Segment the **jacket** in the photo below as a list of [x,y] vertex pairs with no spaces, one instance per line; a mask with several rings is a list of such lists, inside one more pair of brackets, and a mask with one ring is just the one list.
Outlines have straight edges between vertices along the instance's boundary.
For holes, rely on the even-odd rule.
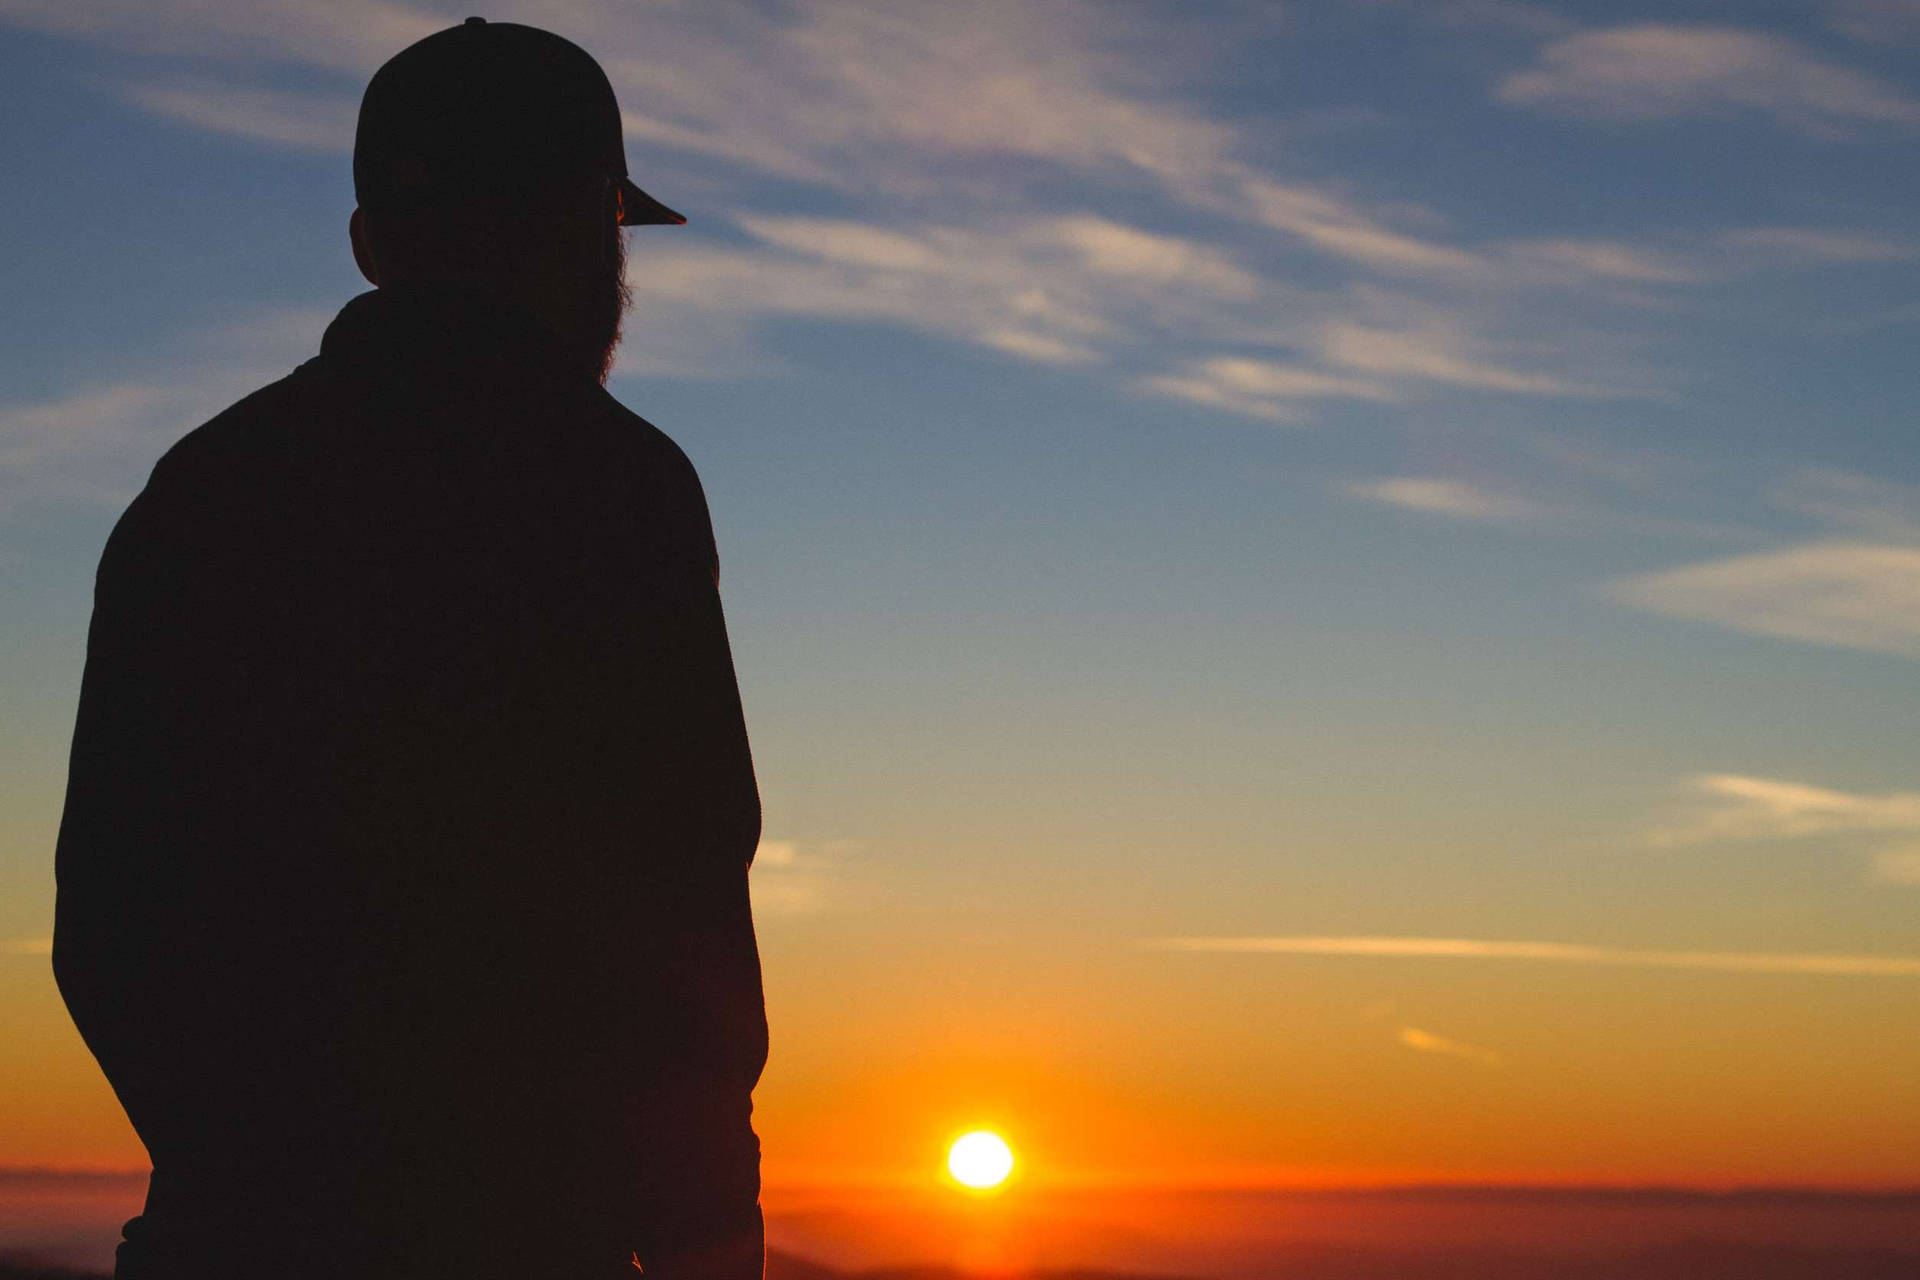
[[766,1057],[766,1026],[746,876],[760,830],[759,802],[719,598],[713,534],[698,477],[680,449],[568,361],[532,318],[480,293],[382,288],[349,302],[311,360],[179,440],[117,524],[101,560],[57,857],[56,975],[71,1012],[153,1158],[148,1202],[120,1249],[120,1276],[628,1276],[689,1252],[762,1238],[750,1095]]

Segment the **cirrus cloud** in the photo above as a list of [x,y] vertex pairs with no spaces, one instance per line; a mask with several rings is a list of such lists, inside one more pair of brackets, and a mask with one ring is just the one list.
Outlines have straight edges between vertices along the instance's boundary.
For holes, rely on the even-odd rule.
[[1177,937],[1148,940],[1151,949],[1182,952],[1402,959],[1477,960],[1727,972],[1835,976],[1920,978],[1920,956],[1892,956],[1839,953],[1774,953],[1620,948],[1571,943],[1433,937],[1287,935],[1246,937]]
[[[1692,801],[1674,821],[1653,830],[1651,840],[1659,846],[1684,846],[1702,843],[1772,841],[1816,838],[1850,845],[1880,844],[1871,853],[1869,877],[1876,882],[1907,885],[1920,884],[1920,792],[1852,793],[1796,781],[1734,774],[1710,774],[1692,778],[1685,784]],[[1878,843],[1888,837],[1900,837],[1890,844]]]
[[1603,593],[1617,602],[1662,615],[1703,622],[1762,636],[1909,657],[1920,657],[1920,547],[1851,541],[1823,541],[1777,551],[1744,555],[1616,580],[1604,586]]
[[1547,44],[1535,67],[1508,75],[1498,86],[1497,97],[1510,104],[1566,114],[1634,121],[1747,112],[1761,113],[1801,132],[1831,137],[1864,125],[1920,127],[1920,103],[1893,86],[1866,74],[1816,57],[1785,37],[1728,27],[1645,23],[1579,33]]

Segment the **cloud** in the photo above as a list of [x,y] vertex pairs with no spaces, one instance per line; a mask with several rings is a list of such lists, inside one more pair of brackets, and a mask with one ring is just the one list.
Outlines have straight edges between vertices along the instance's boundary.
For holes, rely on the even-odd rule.
[[1239,185],[1238,199],[1256,222],[1297,236],[1328,254],[1391,272],[1468,274],[1480,269],[1480,261],[1467,251],[1427,241],[1383,227],[1377,220],[1324,190],[1249,177]]
[[8,955],[40,957],[52,956],[52,937],[35,937],[9,940],[3,948]]
[[355,73],[369,72],[402,47],[451,23],[447,18],[384,0],[332,0],[322,7],[305,0],[176,0],[163,6],[142,0],[0,0],[0,19],[31,28],[81,38],[144,55],[183,55],[190,58],[265,59]]
[[1558,238],[1541,240],[1509,242],[1502,247],[1503,254],[1518,274],[1537,281],[1577,287],[1593,281],[1606,281],[1642,284],[1686,284],[1702,278],[1701,268],[1652,249],[1609,241]]
[[[883,148],[899,180],[916,168],[929,177],[939,159],[972,154],[1023,157],[1086,169],[1134,170],[1168,181],[1208,169],[1230,149],[1233,130],[1186,108],[1170,96],[1175,66],[1156,72],[1134,50],[1153,47],[1164,65],[1192,24],[1152,23],[1082,0],[1036,5],[1009,0],[979,0],[966,6],[917,6],[910,14],[880,0],[802,0],[788,7],[664,2],[643,13],[583,0],[549,0],[516,17],[558,30],[595,51],[620,95],[636,140],[757,168],[763,172],[853,188],[871,185],[871,165],[846,163],[854,154]],[[384,0],[346,0],[319,6],[304,0],[182,0],[160,7],[137,0],[0,0],[0,20],[148,55],[189,57],[197,64],[289,63],[337,74],[355,85],[396,50],[455,21],[457,16]]]
[[1260,937],[1181,937],[1150,940],[1145,944],[1154,949],[1184,952],[1298,955],[1311,956],[1490,960],[1726,972],[1847,976],[1920,977],[1920,956],[1886,956],[1833,953],[1769,953],[1628,949],[1564,943],[1416,937],[1303,935]]
[[762,839],[756,850],[750,874],[750,893],[755,913],[764,916],[797,916],[814,914],[834,906],[837,899],[834,870],[845,858],[861,850],[857,842],[838,840],[804,844],[790,840]]
[[1497,96],[1507,103],[1574,115],[1630,121],[1756,111],[1804,133],[1831,137],[1866,123],[1910,128],[1920,124],[1920,102],[1872,76],[1819,59],[1785,38],[1728,27],[1668,25],[1648,23],[1580,33],[1547,44],[1536,67],[1510,75],[1498,85]]
[[1480,522],[1508,522],[1528,519],[1541,513],[1541,508],[1525,500],[1486,491],[1465,482],[1433,477],[1391,477],[1352,484],[1345,490],[1352,495],[1413,510]]
[[752,863],[756,869],[793,867],[798,861],[797,847],[792,841],[763,839],[758,845]]
[[1920,792],[1850,793],[1793,781],[1732,774],[1709,774],[1690,779],[1685,786],[1695,801],[1675,820],[1652,831],[1651,840],[1658,846],[1682,846],[1712,842],[1763,841],[1824,837],[1834,839],[1896,835],[1907,838],[1873,853],[1869,878],[1883,883],[1920,884],[1920,803]]
[[1920,488],[1837,469],[1809,469],[1789,477],[1770,495],[1774,506],[1880,542],[1898,542],[1920,545]]
[[1791,781],[1730,774],[1708,774],[1690,780],[1687,786],[1708,804],[1687,823],[1657,832],[1659,843],[1679,844],[1716,840],[1776,839],[1840,833],[1903,831],[1920,832],[1920,793],[1894,792],[1876,796],[1848,793]]
[[652,332],[731,325],[735,345],[745,346],[749,323],[769,316],[800,315],[894,322],[925,333],[969,342],[1042,364],[1096,364],[1126,351],[1136,362],[1176,335],[1219,333],[1247,324],[1265,286],[1227,254],[1185,239],[1147,232],[1093,214],[1074,213],[1015,218],[965,227],[950,224],[882,225],[857,220],[742,214],[735,221],[754,244],[727,248],[708,241],[640,248],[631,251],[627,275],[639,299],[634,346],[643,358]]
[[0,407],[0,493],[13,508],[30,499],[120,502],[137,489],[145,473],[169,444],[193,425],[198,411],[194,396],[175,387],[133,382],[87,388],[54,400]]
[[1038,229],[1043,243],[1054,243],[1086,269],[1099,276],[1136,281],[1158,288],[1178,288],[1236,300],[1252,299],[1262,292],[1262,282],[1219,251],[1183,238],[1148,233],[1089,213],[1056,218]]
[[1326,326],[1319,340],[1322,357],[1330,364],[1371,374],[1437,383],[1466,388],[1543,395],[1598,395],[1597,390],[1548,374],[1516,370],[1470,356],[1460,335],[1436,329],[1420,331],[1379,327],[1343,322]]
[[979,331],[973,339],[981,344],[1036,363],[1047,364],[1077,364],[1098,362],[1102,357],[1092,347],[1016,328],[998,328]]
[[1836,29],[1852,38],[1875,44],[1906,45],[1920,43],[1920,0],[1834,0],[1829,7],[1830,19]]
[[1139,386],[1154,393],[1182,398],[1202,405],[1276,421],[1298,421],[1303,415],[1298,406],[1299,401],[1332,397],[1388,402],[1397,398],[1391,389],[1377,381],[1264,360],[1241,357],[1215,357],[1189,362],[1182,371],[1141,379]]
[[1800,262],[1852,264],[1909,261],[1920,255],[1920,250],[1911,239],[1866,231],[1800,227],[1776,226],[1735,229],[1719,234],[1716,242],[1723,247],[1763,255],[1766,265],[1777,266]]
[[[1039,365],[1079,366],[1156,395],[1269,421],[1297,421],[1344,399],[1385,403],[1453,392],[1533,396],[1638,395],[1661,380],[1627,367],[1632,343],[1536,299],[1539,290],[1577,291],[1579,307],[1644,304],[1662,291],[1715,279],[1713,254],[1570,236],[1464,244],[1437,212],[1386,196],[1273,171],[1269,131],[1213,115],[1194,87],[1240,26],[1264,22],[1231,5],[1204,18],[1074,0],[901,7],[881,0],[798,0],[784,7],[666,0],[635,12],[589,0],[541,0],[522,17],[568,34],[596,52],[620,96],[637,170],[692,188],[698,228],[722,227],[717,238],[636,239],[631,274],[642,300],[621,374],[723,375],[769,366],[755,342],[759,324],[792,315],[895,324]],[[454,19],[390,1],[184,0],[158,8],[134,0],[0,0],[0,18],[174,62],[117,91],[144,110],[190,126],[294,148],[345,148],[364,75],[395,50]],[[1446,20],[1548,30],[1562,21],[1530,6],[1466,4]],[[1375,279],[1429,294],[1416,310],[1383,304]],[[764,210],[782,200],[835,215],[775,218]],[[766,180],[811,188],[802,202]],[[1829,243],[1804,252],[1865,251]]]
[[1261,281],[1220,251],[1183,238],[1150,233],[1087,212],[1026,219],[1020,223],[989,228],[932,225],[898,230],[850,220],[742,215],[735,221],[752,236],[771,245],[840,265],[930,277],[970,279],[991,268],[1013,274],[1051,268],[1056,274],[1145,292],[1246,301],[1261,293]]
[[177,370],[169,370],[170,377],[114,382],[82,388],[52,400],[0,406],[0,507],[12,513],[37,500],[122,503],[138,490],[153,463],[177,438],[241,396],[284,374],[315,350],[324,314],[302,308],[260,312],[229,328],[193,335],[182,342],[175,362],[194,370],[191,380],[179,380]]
[[1398,3],[1416,17],[1441,25],[1476,29],[1482,32],[1505,32],[1534,36],[1554,36],[1564,34],[1576,26],[1572,20],[1546,6],[1512,0],[1378,0],[1379,3]]
[[119,444],[127,425],[149,418],[155,409],[169,404],[177,393],[157,385],[130,383],[103,387],[55,400],[0,408],[0,472],[22,473],[43,465],[50,459],[70,451],[91,436],[107,435]]
[[1505,1060],[1497,1052],[1464,1042],[1451,1039],[1411,1026],[1402,1026],[1397,1033],[1399,1042],[1409,1048],[1421,1052],[1457,1057],[1489,1066],[1501,1066]]
[[204,81],[135,85],[125,90],[128,99],[151,113],[195,127],[272,144],[310,150],[351,151],[358,105],[354,98],[249,88]]
[[1604,594],[1620,603],[1662,615],[1705,622],[1758,635],[1909,657],[1920,657],[1920,547],[1850,541],[1823,541],[1779,551],[1745,555],[1617,580],[1602,587]]

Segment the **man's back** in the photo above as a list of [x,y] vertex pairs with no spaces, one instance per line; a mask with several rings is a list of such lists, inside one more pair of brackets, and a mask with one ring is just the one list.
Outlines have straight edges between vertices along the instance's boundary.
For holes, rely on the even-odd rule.
[[510,306],[452,289],[388,289],[357,298],[329,331],[321,356],[181,441],[122,520],[103,559],[60,851],[56,966],[71,1008],[155,1159],[148,1215],[129,1232],[122,1273],[219,1275],[271,1265],[282,1274],[585,1275],[758,1232],[757,1149],[747,1115],[766,1039],[745,881],[760,817],[716,587],[712,537],[697,479],[672,442],[621,408]]

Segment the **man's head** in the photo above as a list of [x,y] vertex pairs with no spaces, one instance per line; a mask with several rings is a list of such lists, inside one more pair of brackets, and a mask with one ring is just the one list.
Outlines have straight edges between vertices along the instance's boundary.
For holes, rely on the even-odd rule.
[[556,35],[530,27],[473,18],[404,49],[376,72],[363,98],[353,158],[358,205],[350,227],[355,256],[363,274],[375,285],[450,283],[491,289],[531,308],[605,378],[626,300],[620,226],[685,222],[628,180],[617,103],[604,73],[585,51]]

